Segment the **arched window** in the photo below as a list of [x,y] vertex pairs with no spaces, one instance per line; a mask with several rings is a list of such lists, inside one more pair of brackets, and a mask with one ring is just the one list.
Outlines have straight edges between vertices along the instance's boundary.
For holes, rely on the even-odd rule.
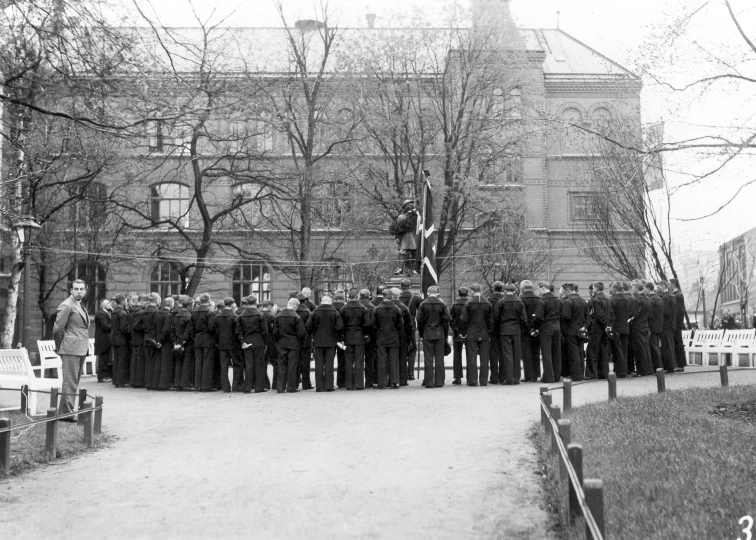
[[605,107],[598,107],[592,112],[591,119],[592,125],[594,129],[598,131],[607,129],[612,119],[612,115],[610,111]]
[[259,301],[270,300],[271,296],[271,273],[269,268],[264,263],[245,261],[236,265],[233,270],[232,277],[232,294],[238,306],[240,303],[241,297],[245,297],[253,294],[257,296]]
[[182,294],[185,290],[185,280],[182,274],[182,267],[177,263],[170,261],[158,261],[152,268],[150,275],[150,292],[157,292],[163,300],[166,296]]
[[582,148],[582,134],[573,126],[581,124],[582,118],[582,113],[576,108],[572,107],[568,107],[561,113],[561,132],[560,136],[562,152],[570,153],[574,153]]
[[341,289],[347,292],[354,284],[351,268],[340,260],[332,260],[329,265],[324,267],[321,271],[320,280],[317,286],[318,299],[324,295],[328,295],[332,296],[335,291]]
[[68,288],[70,292],[73,280],[82,279],[87,285],[87,292],[83,302],[90,314],[94,316],[98,307],[99,301],[105,299],[107,294],[107,286],[106,281],[107,273],[105,267],[94,258],[79,260],[71,269],[68,276]]
[[161,183],[150,186],[151,217],[153,222],[170,221],[180,226],[189,227],[188,211],[189,203],[189,188],[183,184],[177,183]]

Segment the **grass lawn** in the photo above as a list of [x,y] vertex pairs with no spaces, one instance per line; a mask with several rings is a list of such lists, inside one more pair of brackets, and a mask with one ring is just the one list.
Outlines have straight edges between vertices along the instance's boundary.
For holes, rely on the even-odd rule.
[[[575,408],[564,417],[571,420],[572,442],[583,445],[584,477],[602,479],[604,483],[604,511],[607,539],[746,539],[738,520],[746,514],[756,518],[756,415],[748,412],[756,410],[756,386],[739,386],[729,388],[686,389],[639,397],[627,397]],[[552,511],[553,527],[561,538],[583,538],[584,524],[566,528],[567,487],[560,479],[557,459],[549,456],[550,441],[545,437],[539,424],[533,430],[533,439],[539,449],[548,507]]]
[[[84,441],[83,428],[74,423],[58,422],[57,451],[57,460],[48,460],[45,456],[46,424],[39,424],[11,432],[11,443],[10,470],[8,474],[0,472],[0,480],[25,473],[45,463],[53,464],[72,459],[84,453],[98,449],[109,443],[112,437],[105,434],[95,435],[94,446],[91,450]],[[12,425],[28,422],[29,417],[18,411],[1,411],[0,418],[10,418]]]

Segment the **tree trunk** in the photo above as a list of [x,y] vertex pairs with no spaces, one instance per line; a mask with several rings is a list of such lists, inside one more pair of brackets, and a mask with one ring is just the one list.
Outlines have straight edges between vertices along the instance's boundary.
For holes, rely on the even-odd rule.
[[10,236],[13,249],[12,268],[7,288],[7,298],[4,317],[4,325],[0,339],[0,348],[4,349],[8,349],[12,347],[14,343],[20,280],[23,271],[22,256],[21,251],[22,247],[15,233],[11,233]]
[[311,243],[312,221],[311,201],[313,177],[313,163],[306,159],[303,174],[302,192],[300,197],[301,203],[301,223],[299,235],[300,245],[299,261],[300,287],[312,287],[313,275],[312,268],[308,265],[311,261]]

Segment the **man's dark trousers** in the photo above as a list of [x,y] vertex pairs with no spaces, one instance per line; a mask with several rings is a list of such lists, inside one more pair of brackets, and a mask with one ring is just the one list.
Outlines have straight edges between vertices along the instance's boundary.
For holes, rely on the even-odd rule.
[[345,351],[337,347],[336,353],[337,365],[337,373],[336,382],[338,387],[342,389],[345,385],[346,369],[346,364]]
[[179,353],[182,358],[181,363],[176,365],[181,365],[182,369],[181,368],[180,381],[176,386],[180,388],[193,388],[195,379],[194,374],[195,364],[194,345],[192,341],[184,344],[184,349]]
[[561,374],[561,347],[560,330],[545,333],[543,332],[539,335],[543,366],[542,382],[549,383],[555,382],[555,373],[557,377]]
[[376,352],[377,368],[376,367],[377,385],[380,386],[385,386],[387,374],[387,369],[392,372],[396,370],[395,379],[398,384],[399,375],[398,370],[399,358],[398,360],[399,351],[399,347],[387,347],[379,345],[378,344]]
[[202,391],[211,391],[213,388],[213,376],[215,351],[215,347],[195,347],[195,382],[194,386]]
[[[468,339],[466,343],[467,385],[479,384],[484,387],[488,384],[490,352],[490,341],[477,341]],[[480,373],[478,378],[478,354],[480,357]]]
[[652,363],[650,358],[649,345],[650,332],[647,330],[642,331],[637,330],[632,333],[633,341],[632,345],[638,374],[643,375],[650,375],[654,373]]
[[310,371],[312,368],[312,347],[308,345],[299,349],[299,363],[297,370],[299,373],[302,380],[302,389],[305,390],[312,388],[312,381],[310,378]]
[[364,389],[365,355],[365,346],[360,344],[354,345],[346,345],[345,356],[346,361],[345,382],[347,389],[354,388]]
[[130,383],[132,387],[141,388],[145,387],[145,359],[143,339],[138,343],[132,342],[132,358],[130,368]]
[[491,335],[489,359],[490,369],[490,382],[493,384],[499,384],[499,364],[502,360],[501,345],[501,337],[497,332]]
[[673,370],[677,367],[676,362],[674,346],[674,331],[669,330],[662,333],[661,338],[661,349],[662,361],[664,369],[668,371]]
[[661,352],[661,345],[662,333],[651,333],[649,340],[649,348],[652,362],[654,370],[663,368]]
[[113,369],[114,385],[120,387],[125,385],[129,376],[128,369],[129,367],[128,362],[129,346],[128,345],[115,345],[112,347],[113,351]]
[[617,339],[610,339],[610,343],[612,351],[612,355],[614,364],[614,371],[618,378],[623,378],[628,375],[627,360],[627,352],[628,348],[629,334],[619,334]]
[[462,358],[464,343],[464,341],[455,339],[453,342],[453,377],[455,380],[463,378],[463,365]]
[[336,354],[336,347],[316,347],[313,349],[315,361],[315,387],[319,390],[325,389],[331,391],[334,387],[334,358]]
[[562,337],[565,343],[565,349],[569,356],[565,360],[569,365],[569,375],[572,380],[581,380],[584,376],[585,368],[580,350],[581,346],[577,335],[571,335],[569,334]]
[[524,377],[534,382],[540,375],[540,340],[538,337],[534,338],[527,334],[521,334],[521,354],[523,359],[524,369]]
[[431,340],[427,339],[423,339],[423,346],[425,362],[425,367],[424,386],[427,388],[439,387],[444,385],[445,372],[444,371],[444,338]]
[[519,383],[521,375],[521,370],[520,366],[521,358],[521,349],[520,336],[519,333],[514,335],[502,335],[500,339],[501,345],[501,350],[499,379],[500,383],[509,382]]
[[593,378],[597,377],[604,379],[608,377],[610,352],[609,340],[607,335],[603,328],[594,324],[590,333],[587,354],[587,359],[585,373],[586,378]]
[[[220,377],[221,388],[224,392],[237,391],[243,391],[243,378],[244,374],[243,370],[244,362],[242,358],[241,350],[236,349],[232,350],[220,350]],[[230,384],[228,375],[229,367],[233,368],[233,385]]]
[[407,356],[408,371],[409,377],[414,377],[413,372],[414,374],[416,363],[416,358],[418,349],[417,344],[417,340],[416,331],[413,330],[410,340]]
[[257,392],[262,392],[265,388],[265,383],[267,376],[267,365],[265,355],[265,346],[259,346],[257,347],[250,347],[243,349],[244,365],[244,392],[251,392],[253,389]]
[[279,349],[277,389],[279,393],[284,392],[287,388],[290,392],[297,390],[297,372],[299,364],[300,355],[300,351],[295,349],[289,349],[279,346]]
[[377,379],[376,372],[377,367],[376,364],[376,347],[373,341],[365,345],[365,385],[370,386],[376,383]]
[[674,350],[676,362],[678,368],[683,368],[687,366],[686,354],[682,337],[682,330],[683,329],[679,328],[674,331]]
[[144,380],[145,388],[150,389],[156,389],[158,381],[154,380],[155,370],[155,363],[160,361],[160,356],[159,349],[154,348],[152,345],[145,344],[144,349]]

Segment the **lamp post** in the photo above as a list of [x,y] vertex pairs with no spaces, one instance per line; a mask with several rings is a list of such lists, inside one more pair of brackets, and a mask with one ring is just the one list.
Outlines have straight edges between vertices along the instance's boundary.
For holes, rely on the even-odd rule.
[[24,275],[23,298],[23,310],[21,332],[19,338],[19,344],[29,346],[26,342],[28,337],[31,333],[30,328],[31,296],[30,292],[31,286],[31,263],[30,252],[31,234],[34,229],[39,229],[40,225],[30,216],[22,216],[14,225],[15,230],[20,243],[23,247]]

